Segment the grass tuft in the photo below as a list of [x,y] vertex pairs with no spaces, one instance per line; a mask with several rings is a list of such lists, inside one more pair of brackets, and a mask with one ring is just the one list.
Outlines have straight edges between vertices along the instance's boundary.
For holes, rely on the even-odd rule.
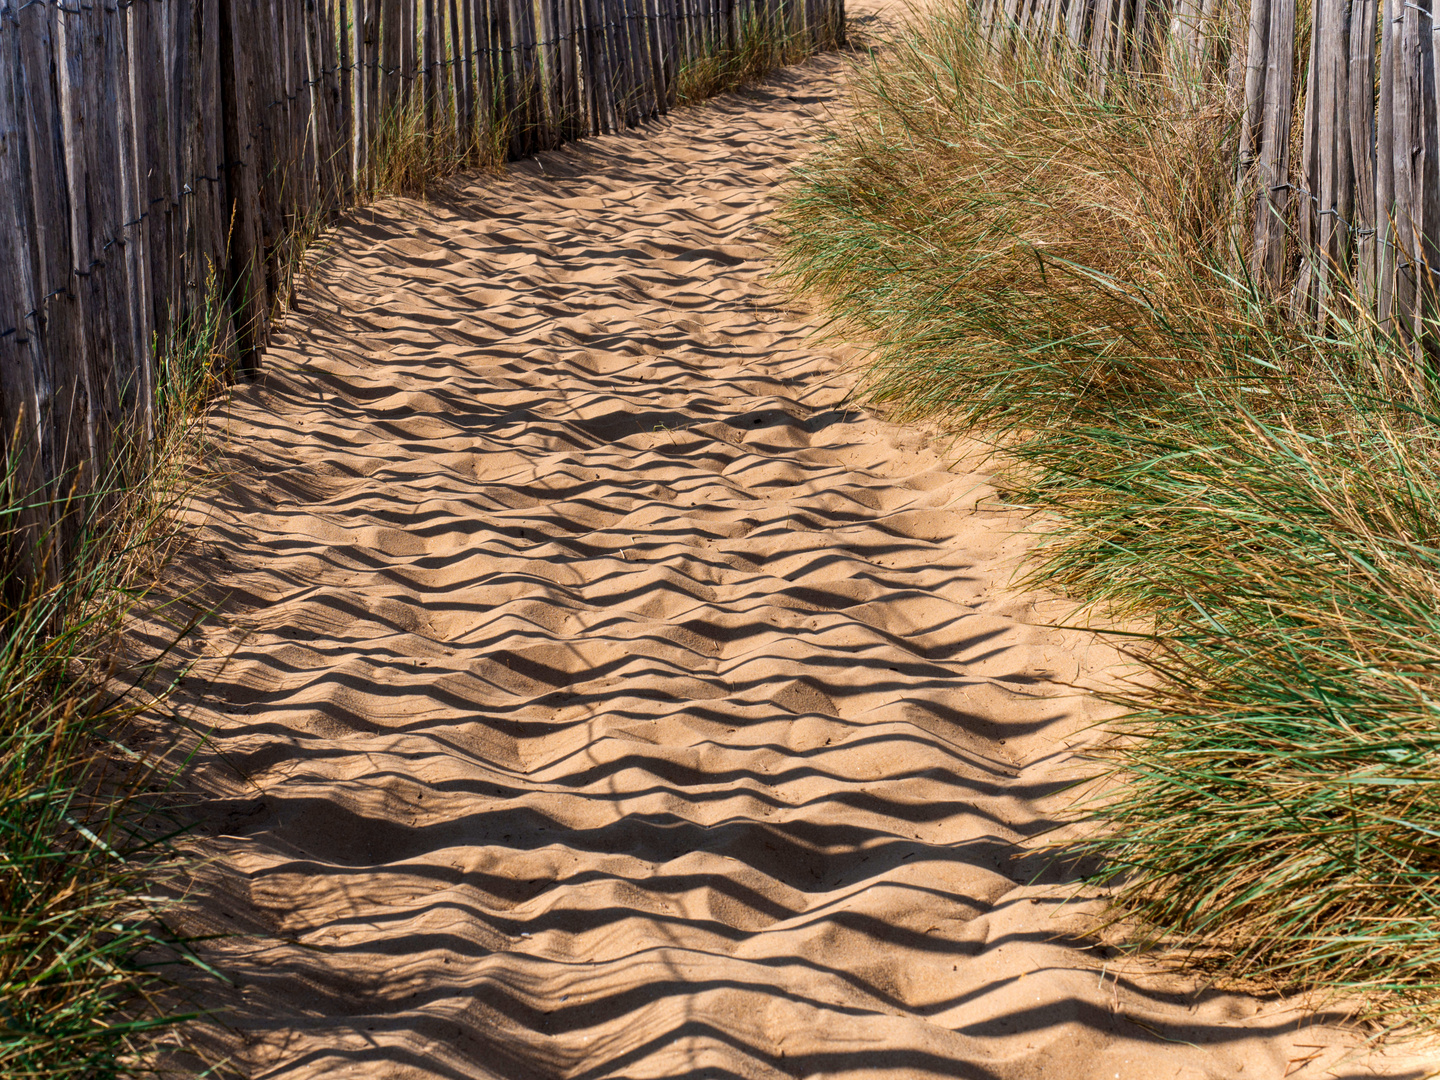
[[389,195],[423,196],[435,183],[469,169],[502,166],[508,158],[513,124],[504,114],[502,91],[489,112],[489,119],[481,124],[481,134],[475,139],[461,138],[454,119],[453,104],[438,116],[435,131],[429,128],[423,100],[417,95],[385,116],[370,150],[367,198]]
[[791,9],[783,5],[771,13],[758,8],[736,11],[737,28],[732,42],[688,63],[677,72],[674,87],[676,99],[680,104],[690,104],[760,81],[781,67],[797,63],[819,52],[839,48],[844,42],[844,27],[840,24],[797,28],[791,25]]
[[[157,964],[180,948],[165,929],[162,891],[172,859],[136,794],[163,782],[152,757],[122,744],[135,719],[155,699],[136,690],[150,672],[122,667],[121,633],[137,590],[152,580],[172,538],[175,500],[185,491],[186,454],[193,449],[189,423],[223,377],[226,317],[215,278],[197,314],[177,330],[159,365],[155,437],[144,453],[122,449],[108,474],[85,486],[87,494],[56,496],[28,490],[13,453],[0,474],[0,546],[9,556],[8,588],[0,602],[0,1074],[8,1078],[133,1077],[152,1071],[155,1032],[176,1022],[153,997],[164,985]],[[57,501],[52,513],[36,514],[47,499]],[[57,523],[37,533],[36,519]]]
[[1032,578],[1113,612],[1148,618],[1155,630],[1135,648],[1153,676],[1121,696],[1133,713],[1109,767],[1125,779],[1092,813],[1105,874],[1145,931],[1137,944],[1179,947],[1220,972],[1284,987],[1370,993],[1378,1015],[1416,1017],[1440,986],[1440,428],[1427,374],[1414,374],[1401,348],[1347,310],[1335,310],[1323,333],[1296,327],[1247,280],[1233,165],[1233,122],[1221,87],[1196,86],[1180,97],[1167,82],[1138,79],[1096,95],[1053,56],[989,46],[968,12],[955,7],[916,22],[855,74],[853,108],[832,126],[819,153],[803,167],[782,214],[784,273],[874,348],[863,392],[905,418],[937,417],[1002,447],[1007,495],[1037,512],[1043,538]]

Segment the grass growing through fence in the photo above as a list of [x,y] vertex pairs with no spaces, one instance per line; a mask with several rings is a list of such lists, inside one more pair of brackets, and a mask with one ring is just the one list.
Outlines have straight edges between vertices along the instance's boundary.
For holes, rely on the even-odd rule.
[[[360,203],[387,195],[424,196],[434,184],[468,169],[501,166],[510,158],[517,120],[507,112],[506,96],[522,100],[545,98],[539,86],[551,76],[538,68],[532,82],[507,95],[504,86],[492,87],[490,101],[476,101],[480,114],[474,134],[462,135],[457,128],[454,99],[445,100],[432,117],[418,93],[383,115],[379,128],[368,149],[368,161],[361,184]],[[760,80],[778,68],[844,44],[844,27],[841,21],[808,28],[795,28],[793,14],[784,8],[771,16],[752,10],[739,13],[736,41],[685,65],[677,72],[673,89],[678,103],[693,103]],[[569,126],[561,117],[550,116],[547,122],[556,130]]]
[[1192,949],[1197,961],[1278,986],[1373,992],[1380,1013],[1403,1017],[1440,988],[1440,423],[1424,385],[1382,387],[1373,372],[1404,367],[1397,351],[1341,310],[1324,337],[1291,325],[1247,283],[1239,259],[1227,116],[1220,91],[1181,113],[1164,87],[1132,83],[1097,101],[1052,56],[992,50],[967,13],[947,9],[902,33],[885,58],[856,72],[853,108],[802,172],[782,216],[786,273],[875,348],[865,392],[905,417],[935,416],[990,437],[1006,453],[1008,494],[1047,521],[1034,579],[1120,612],[1150,617],[1156,632],[1137,647],[1155,677],[1127,695],[1134,736],[1112,764],[1128,781],[1096,814],[1095,848],[1150,942]]
[[512,124],[503,109],[503,95],[498,95],[479,126],[479,135],[473,138],[464,138],[457,131],[452,103],[439,112],[434,131],[428,124],[423,101],[417,95],[408,102],[386,114],[370,150],[367,196],[402,195],[423,196],[432,185],[468,169],[501,166],[508,158]]
[[[0,545],[12,560],[5,568],[10,586],[0,610],[0,1011],[0,1076],[11,1077],[133,1077],[147,1072],[153,1033],[172,1023],[150,996],[163,982],[143,959],[175,954],[160,917],[165,902],[155,897],[168,868],[165,844],[140,824],[145,812],[135,794],[162,780],[145,757],[123,747],[116,739],[149,699],[127,689],[147,674],[119,668],[121,630],[136,587],[151,580],[171,533],[173,501],[183,489],[180,457],[190,421],[213,388],[222,321],[220,296],[213,284],[207,301],[163,357],[157,391],[155,441],[145,453],[119,454],[110,475],[65,501],[65,519],[75,528],[62,546],[54,529],[36,534],[34,509],[48,496],[28,490],[14,454],[0,477]],[[21,588],[18,562],[46,568]]]
[[676,100],[682,104],[694,103],[733,89],[760,81],[778,68],[799,62],[819,52],[839,47],[844,42],[843,26],[839,24],[797,29],[791,26],[784,8],[771,18],[759,10],[739,11],[735,42],[685,65],[677,72],[674,85]]
[[[156,433],[151,462],[165,462],[188,440],[191,422],[233,377],[230,343],[227,337],[228,313],[218,273],[213,266],[207,271],[205,291],[194,311],[184,318],[157,357],[156,403]],[[298,263],[304,256],[305,244],[298,244],[299,252],[292,261]],[[296,270],[288,267],[287,276],[293,281]]]

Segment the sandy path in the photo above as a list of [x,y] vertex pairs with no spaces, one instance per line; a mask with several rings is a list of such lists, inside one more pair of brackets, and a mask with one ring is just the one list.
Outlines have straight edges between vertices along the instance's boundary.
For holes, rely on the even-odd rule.
[[844,408],[835,362],[766,286],[761,228],[776,185],[839,90],[840,59],[831,57],[643,131],[555,153],[426,205],[395,201],[341,231],[271,355],[267,375],[215,415],[221,463],[234,479],[194,507],[207,524],[180,577],[223,602],[224,621],[205,630],[207,660],[185,694],[212,677],[218,708],[189,704],[217,738],[196,776],[212,795],[199,846],[215,857],[192,928],[232,932],[209,951],[241,984],[225,1001],[238,1035],[218,1039],[254,1077],[763,1077],[1162,1078],[1371,1076],[1359,1065],[1325,1073],[1344,1037],[1242,997],[1181,998],[1177,983],[1115,964],[1081,935],[1089,910],[1021,853],[1054,818],[1053,793],[1093,707],[1058,685],[1115,659],[1102,645],[1044,626],[1060,608],[1006,588],[1019,551],[1013,520],[976,510],[985,477],[951,473],[919,437]]

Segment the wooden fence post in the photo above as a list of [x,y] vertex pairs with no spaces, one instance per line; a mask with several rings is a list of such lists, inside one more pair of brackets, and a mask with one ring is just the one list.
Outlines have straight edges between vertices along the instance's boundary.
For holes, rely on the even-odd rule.
[[421,59],[425,127],[427,133],[434,133],[437,127],[436,118],[439,73],[438,62],[439,31],[436,22],[436,0],[422,0],[423,44]]
[[1376,251],[1376,319],[1381,332],[1388,335],[1393,329],[1394,276],[1396,271],[1394,215],[1394,161],[1392,151],[1394,140],[1394,25],[1393,9],[1400,0],[1379,0],[1380,46],[1376,118],[1376,180],[1375,203]]
[[234,315],[239,365],[244,372],[256,369],[266,333],[268,295],[265,286],[264,256],[260,223],[260,202],[256,175],[260,162],[260,148],[254,143],[252,111],[256,85],[249,60],[247,41],[254,34],[249,0],[222,0],[220,26],[225,158],[229,199],[228,218],[229,253],[226,289]]
[[1378,0],[1352,0],[1347,69],[1348,94],[1345,103],[1355,195],[1354,212],[1356,263],[1354,278],[1357,303],[1362,310],[1376,312],[1376,181],[1375,124],[1376,104],[1375,81],[1375,43]]
[[1260,145],[1257,172],[1258,189],[1253,219],[1252,273],[1275,296],[1282,290],[1286,269],[1289,195],[1289,153],[1291,129],[1291,87],[1294,57],[1295,0],[1271,0]]
[[[52,418],[53,394],[40,326],[44,278],[35,277],[37,246],[44,248],[45,224],[32,218],[33,209],[44,205],[34,199],[31,164],[37,155],[46,156],[50,146],[30,148],[36,105],[31,98],[40,87],[34,86],[23,53],[35,53],[40,43],[32,39],[27,50],[22,30],[46,25],[49,16],[43,7],[17,12],[12,3],[0,8],[0,189],[13,195],[0,201],[0,423],[4,423],[3,438],[15,471],[5,478],[15,495],[45,494],[59,463]],[[40,514],[32,512],[21,524],[20,546],[34,540],[45,522]],[[21,569],[14,561],[21,551],[3,552],[11,572]]]
[[1440,356],[1440,344],[1432,321],[1436,315],[1437,276],[1440,272],[1440,146],[1437,142],[1437,114],[1435,64],[1435,27],[1433,0],[1406,0],[1397,27],[1394,86],[1394,145],[1395,223],[1400,247],[1395,292],[1396,321],[1416,347],[1416,360],[1421,349]]

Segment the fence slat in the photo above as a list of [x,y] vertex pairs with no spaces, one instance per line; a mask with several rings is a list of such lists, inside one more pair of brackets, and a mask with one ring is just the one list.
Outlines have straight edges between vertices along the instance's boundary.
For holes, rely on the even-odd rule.
[[[44,236],[44,222],[34,216],[42,207],[33,188],[32,162],[52,149],[47,145],[30,152],[35,130],[31,75],[36,54],[48,51],[48,15],[42,7],[19,11],[8,5],[3,9],[5,23],[47,35],[45,43],[17,34],[0,34],[0,171],[0,190],[16,193],[0,206],[0,406],[6,432],[15,433],[8,448],[19,466],[14,481],[21,492],[44,492],[57,474],[58,456],[51,419],[53,392],[38,315],[44,301],[45,278],[36,274],[35,250],[26,240]],[[21,524],[32,530],[44,524],[34,515]]]
[[1294,55],[1295,0],[1272,0],[1270,9],[1264,102],[1257,169],[1258,189],[1254,214],[1252,273],[1278,295],[1283,285],[1286,267],[1290,182],[1289,161],[1292,120],[1291,95]]

